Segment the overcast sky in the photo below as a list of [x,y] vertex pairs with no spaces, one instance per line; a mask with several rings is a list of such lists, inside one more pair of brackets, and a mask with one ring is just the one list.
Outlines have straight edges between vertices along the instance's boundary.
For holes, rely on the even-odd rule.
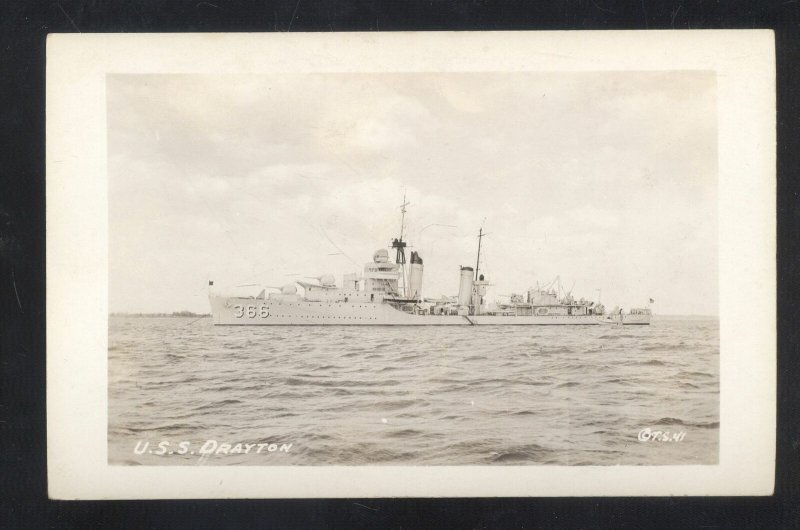
[[718,314],[716,92],[715,76],[708,72],[589,72],[585,73],[311,74],[263,76],[111,75],[107,81],[109,149],[109,252],[110,312],[208,312],[207,281],[213,278],[217,290],[258,294],[259,287],[234,287],[241,284],[280,285],[302,277],[333,273],[340,285],[342,273],[360,270],[373,253],[398,236],[403,192],[408,198],[407,230],[411,248],[420,252],[425,264],[423,296],[457,293],[459,265],[475,265],[478,230],[482,224],[490,234],[483,242],[481,267],[499,295],[517,292],[558,277],[575,296],[596,299],[600,288],[606,306],[635,307],[655,298],[654,311],[664,314]]

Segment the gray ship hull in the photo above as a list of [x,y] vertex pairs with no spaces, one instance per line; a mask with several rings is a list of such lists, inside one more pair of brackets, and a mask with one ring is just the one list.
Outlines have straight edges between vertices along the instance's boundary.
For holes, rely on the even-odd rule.
[[276,326],[295,325],[299,326],[342,325],[402,326],[503,325],[601,325],[599,318],[592,315],[551,315],[529,316],[487,315],[422,315],[403,312],[386,303],[360,303],[304,301],[278,302],[267,299],[210,296],[213,324],[218,325],[242,326],[247,325]]

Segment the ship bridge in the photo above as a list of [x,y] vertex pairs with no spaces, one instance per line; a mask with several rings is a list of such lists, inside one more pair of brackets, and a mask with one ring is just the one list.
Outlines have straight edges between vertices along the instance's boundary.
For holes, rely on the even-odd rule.
[[398,284],[401,273],[399,264],[388,262],[388,251],[385,249],[378,249],[373,256],[373,261],[365,264],[363,276],[364,286],[364,291],[370,293],[398,294]]

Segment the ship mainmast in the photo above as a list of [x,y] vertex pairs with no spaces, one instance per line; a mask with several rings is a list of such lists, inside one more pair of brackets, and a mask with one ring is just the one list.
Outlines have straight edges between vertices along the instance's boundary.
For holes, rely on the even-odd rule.
[[479,229],[478,242],[478,248],[476,264],[475,271],[475,281],[479,281],[480,252],[481,250],[481,244],[482,238],[490,234],[483,233],[483,226]]

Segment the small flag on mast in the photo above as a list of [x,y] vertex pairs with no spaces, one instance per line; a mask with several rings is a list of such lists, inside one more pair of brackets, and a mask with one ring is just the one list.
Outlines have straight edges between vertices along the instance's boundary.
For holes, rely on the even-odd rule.
[[649,301],[650,303],[654,303],[654,299],[650,298]]
[[213,286],[213,283],[215,283],[211,280],[209,280],[208,283],[209,286]]

